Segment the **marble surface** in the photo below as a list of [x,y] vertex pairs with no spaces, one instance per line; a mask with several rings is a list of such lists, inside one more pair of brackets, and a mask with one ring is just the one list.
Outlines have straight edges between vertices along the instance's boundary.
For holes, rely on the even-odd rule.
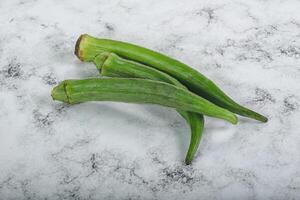
[[[264,0],[242,1],[226,0],[222,1],[138,0],[92,0],[88,1],[70,0],[0,0],[0,199],[226,199],[300,199],[300,130],[299,126],[300,72],[300,1]],[[216,119],[206,118],[205,131],[197,156],[191,166],[185,166],[183,162],[189,141],[189,129],[185,122],[174,110],[153,105],[140,105],[105,102],[69,106],[52,100],[50,96],[51,88],[63,79],[94,77],[98,75],[93,64],[81,63],[73,54],[74,44],[78,36],[83,33],[136,43],[165,53],[181,60],[208,76],[237,101],[268,116],[269,122],[265,124],[242,118],[237,126]]]

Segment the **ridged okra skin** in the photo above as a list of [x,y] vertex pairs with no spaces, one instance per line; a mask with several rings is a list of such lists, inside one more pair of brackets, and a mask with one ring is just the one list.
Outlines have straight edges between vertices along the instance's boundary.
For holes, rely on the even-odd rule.
[[131,78],[136,78],[154,80],[168,83],[176,86],[181,88],[188,89],[176,79],[169,75],[165,73],[140,63],[122,58],[114,53],[104,52],[95,57],[94,62],[98,70],[102,76],[112,77]]
[[234,124],[237,124],[237,117],[229,111],[217,106],[202,98],[190,92],[176,86],[162,82],[142,79],[118,78],[92,78],[94,79],[72,80],[66,80],[61,83],[52,90],[52,94],[53,99],[72,104],[90,101],[112,101],[132,103],[143,103],[156,104],[164,106],[197,113],[226,120]]
[[183,63],[179,61],[162,54],[140,46],[124,42],[106,39],[99,39],[85,34],[80,36],[76,44],[75,53],[80,60],[85,61],[93,61],[96,55],[106,51],[113,52],[122,57],[142,63],[155,68],[168,74],[177,79],[195,93],[219,106],[229,110],[240,115],[258,120],[262,122],[267,122],[267,118],[251,110],[240,105],[234,101],[228,96],[212,81],[197,71]]
[[[155,69],[139,63],[132,61],[124,59],[113,53],[105,52],[95,57],[94,62],[97,68],[102,76],[111,77],[134,78],[140,78],[159,81],[165,82],[182,88],[187,90],[187,88],[174,78],[163,72],[159,71]],[[186,156],[185,163],[190,165],[196,153],[201,140],[202,135],[204,127],[204,118],[202,114],[198,114],[181,110],[177,110],[184,119],[186,120],[190,127],[191,131],[191,135],[190,144]]]

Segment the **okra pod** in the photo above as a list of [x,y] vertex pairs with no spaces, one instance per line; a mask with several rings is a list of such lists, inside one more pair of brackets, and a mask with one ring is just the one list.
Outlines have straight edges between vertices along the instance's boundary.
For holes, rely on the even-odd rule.
[[226,120],[233,124],[237,124],[237,118],[234,114],[227,110],[217,106],[206,100],[186,90],[170,84],[163,82],[142,79],[120,78],[90,78],[92,79],[74,80],[66,80],[62,82],[52,90],[52,94],[53,99],[72,104],[90,101],[112,101],[132,103],[143,103],[156,104],[177,109],[193,112]]
[[[102,76],[110,77],[133,78],[140,78],[153,80],[165,82],[182,88],[187,90],[187,88],[174,78],[165,73],[137,62],[132,61],[124,59],[113,53],[105,52],[95,57],[94,62],[97,68]],[[190,127],[191,133],[190,144],[186,156],[185,161],[186,165],[191,163],[197,151],[202,136],[204,124],[204,118],[202,114],[198,114],[181,110],[177,110],[180,115],[186,120]]]
[[240,105],[233,100],[227,95],[212,81],[197,71],[185,64],[179,61],[162,54],[140,46],[124,42],[106,39],[99,39],[85,34],[80,36],[80,37],[77,41],[75,49],[75,53],[80,60],[85,61],[93,61],[96,55],[107,51],[115,53],[122,57],[142,63],[155,68],[168,74],[177,79],[195,93],[219,106],[231,111],[232,112],[240,115],[258,120],[262,122],[267,122],[268,119],[264,116]]

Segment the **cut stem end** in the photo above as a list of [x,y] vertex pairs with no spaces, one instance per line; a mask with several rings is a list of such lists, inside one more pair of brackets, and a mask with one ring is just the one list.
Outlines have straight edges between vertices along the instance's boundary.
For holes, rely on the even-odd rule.
[[65,86],[65,82],[63,82],[61,83],[55,87],[53,89],[51,93],[52,99],[55,100],[61,101],[67,103],[69,103],[69,101],[68,97],[66,93]]
[[82,34],[77,40],[76,42],[74,54],[82,61],[84,61],[82,54],[83,53],[81,49],[81,46],[82,42],[86,36],[89,36],[86,34]]
[[102,53],[96,56],[93,61],[95,63],[96,67],[101,74],[101,70],[104,64],[107,60],[109,57],[111,53],[107,52],[103,52],[105,53]]

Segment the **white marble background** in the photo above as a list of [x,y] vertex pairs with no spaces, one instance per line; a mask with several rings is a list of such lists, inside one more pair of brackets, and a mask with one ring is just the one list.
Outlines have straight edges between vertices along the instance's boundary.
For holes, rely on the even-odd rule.
[[[88,1],[72,0],[0,0],[0,199],[194,199],[300,199],[300,130],[299,126],[300,72],[300,1],[266,0],[241,1],[227,0],[220,1],[142,0],[92,0]],[[51,100],[50,89],[63,79],[97,76],[97,72],[92,64],[81,63],[73,54],[74,44],[80,33],[87,33],[97,36],[133,42],[160,51],[184,61],[212,79],[237,101],[268,116],[270,121],[265,124],[242,118],[237,126],[215,119],[207,118],[204,136],[197,155],[191,166],[185,166],[183,162],[189,139],[189,130],[183,119],[173,110],[152,105],[140,105],[104,102],[98,103],[87,103],[71,107]]]

